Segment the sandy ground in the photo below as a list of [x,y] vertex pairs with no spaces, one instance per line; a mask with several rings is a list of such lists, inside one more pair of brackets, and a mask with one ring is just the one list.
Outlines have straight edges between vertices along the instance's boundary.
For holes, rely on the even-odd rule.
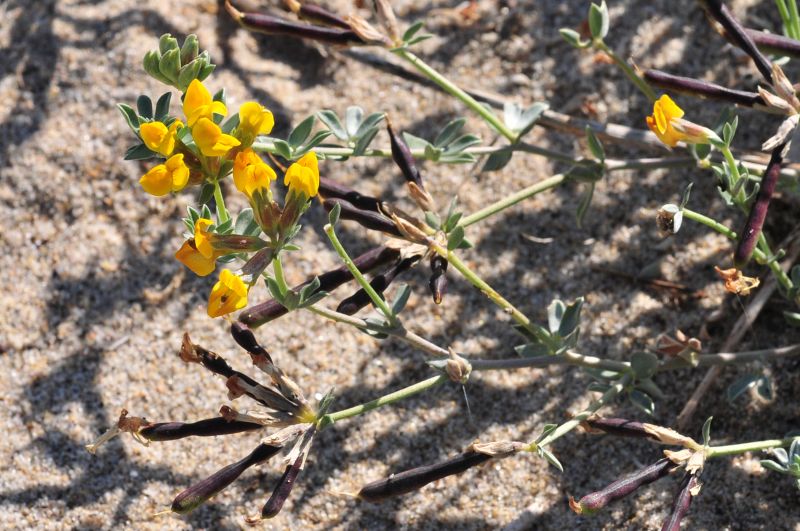
[[[142,73],[140,59],[162,33],[197,33],[219,67],[207,84],[228,90],[230,107],[255,98],[274,110],[279,135],[315,110],[359,104],[369,111],[387,111],[399,127],[430,138],[447,120],[466,112],[459,104],[436,92],[377,71],[347,57],[295,41],[247,34],[220,13],[216,1],[11,1],[0,4],[0,347],[5,367],[0,378],[0,529],[236,529],[260,508],[283,469],[276,462],[251,470],[214,500],[186,517],[156,516],[183,488],[247,454],[259,438],[253,434],[140,445],[128,437],[117,438],[92,457],[82,447],[113,423],[122,407],[155,421],[213,417],[225,400],[224,382],[176,357],[183,331],[251,375],[248,358],[229,337],[225,321],[208,319],[203,304],[213,280],[185,274],[172,256],[182,241],[179,216],[194,199],[192,191],[161,200],[144,195],[137,183],[144,166],[120,160],[132,137],[114,106],[144,93],[157,96],[163,88]],[[566,469],[562,475],[533,455],[499,461],[382,505],[363,504],[345,495],[386,474],[446,458],[476,440],[531,440],[546,422],[558,422],[589,404],[588,377],[570,368],[475,374],[467,386],[471,416],[459,387],[452,384],[328,429],[317,438],[308,464],[283,512],[264,529],[497,528],[511,523],[529,529],[658,529],[678,483],[667,478],[588,520],[570,513],[566,500],[598,488],[658,457],[658,448],[638,442],[571,433],[552,447]],[[658,334],[680,328],[695,336],[710,316],[708,352],[719,348],[742,309],[739,301],[724,294],[711,266],[725,263],[732,248],[721,238],[690,224],[675,238],[661,242],[654,226],[654,211],[694,180],[693,206],[737,226],[742,218],[723,208],[708,172],[685,170],[617,173],[600,183],[585,229],[574,227],[577,187],[567,186],[529,201],[468,231],[478,249],[464,253],[465,260],[530,316],[542,322],[550,299],[587,296],[580,349],[588,353],[622,360],[653,343]],[[523,103],[547,99],[554,109],[578,116],[642,127],[647,105],[618,71],[561,43],[556,29],[580,24],[589,2],[479,1],[478,21],[459,27],[449,2],[396,2],[403,24],[424,17],[436,37],[420,48],[420,54],[462,86],[510,95]],[[258,337],[311,397],[336,387],[336,409],[356,404],[430,376],[422,354],[397,341],[378,342],[360,333],[304,313],[259,328]],[[638,63],[752,89],[755,70],[711,31],[693,1],[611,1],[613,46]],[[798,499],[788,479],[761,471],[755,455],[710,463],[703,477],[707,485],[691,510],[689,529],[798,529]],[[472,357],[509,357],[519,340],[500,311],[464,282],[453,278],[445,304],[436,308],[427,298],[425,267],[405,277],[414,288],[405,319],[408,328]],[[800,364],[795,360],[771,364],[777,398],[770,404],[747,398],[728,404],[723,391],[744,369],[728,369],[701,406],[690,434],[698,436],[703,419],[712,414],[717,443],[776,437],[799,427]],[[467,213],[564,168],[535,156],[517,156],[501,173],[486,175],[467,167],[424,166],[430,189],[442,204],[457,192]],[[355,160],[322,164],[323,173],[372,194],[408,205],[397,171],[386,161]],[[326,218],[318,204],[309,213],[300,241],[304,251],[286,265],[290,283],[338,264],[321,231]],[[658,402],[654,422],[670,424],[703,374],[683,371],[657,377],[669,399]],[[741,345],[742,350],[796,343],[798,331],[785,328],[777,299]],[[633,274],[660,259],[662,277],[704,292],[703,298],[677,297],[600,271],[609,268]],[[777,122],[743,110],[737,146],[756,147]],[[777,241],[791,228],[798,198],[784,194],[775,201],[769,229]],[[777,28],[772,2],[735,1],[736,10],[752,26]],[[536,129],[529,140],[579,154],[582,146],[572,138]],[[712,121],[722,107],[685,98],[678,100],[697,121]],[[355,254],[380,239],[350,224],[342,237]],[[470,115],[467,128],[491,142],[492,133]],[[631,406],[621,401],[608,412],[642,418]],[[331,5],[344,13],[354,9],[343,1]],[[162,300],[152,294],[173,284]],[[250,300],[268,297],[260,286]]]

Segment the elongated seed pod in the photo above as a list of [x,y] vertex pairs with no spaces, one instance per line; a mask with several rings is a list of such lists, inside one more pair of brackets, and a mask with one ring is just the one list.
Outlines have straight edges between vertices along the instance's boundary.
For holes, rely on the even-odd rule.
[[235,341],[244,349],[254,356],[264,356],[271,364],[272,362],[271,357],[265,348],[258,343],[252,330],[246,325],[239,321],[237,321],[231,324],[231,334]]
[[726,5],[720,0],[702,0],[702,3],[709,15],[721,24],[731,42],[744,51],[754,62],[756,67],[767,82],[772,83],[772,67],[771,63],[758,49],[752,39],[734,16]]
[[589,514],[603,508],[610,503],[620,499],[630,494],[641,486],[651,483],[665,476],[671,471],[679,467],[667,458],[663,458],[655,463],[638,471],[631,475],[613,482],[599,491],[588,494],[577,501],[570,497],[570,507],[578,514]]
[[233,434],[263,428],[261,424],[239,421],[229,421],[221,416],[190,423],[174,422],[154,423],[148,424],[139,431],[139,435],[151,441],[170,441],[193,436],[212,436]]
[[390,121],[387,116],[387,129],[390,139],[392,158],[395,163],[400,169],[406,181],[415,183],[419,188],[424,189],[422,178],[409,147],[401,135],[395,132],[391,125]]
[[417,490],[430,483],[448,476],[461,473],[472,467],[476,466],[490,460],[493,456],[473,451],[467,451],[445,461],[408,470],[368,484],[359,491],[358,497],[368,502],[379,502],[391,497],[405,494]]
[[584,422],[591,428],[613,435],[629,437],[647,438],[658,441],[658,438],[645,430],[644,423],[625,419],[615,418],[594,418]]
[[738,105],[750,107],[757,105],[766,105],[758,93],[731,89],[712,83],[692,78],[677,76],[658,70],[649,69],[644,71],[643,78],[653,86],[670,91],[688,94],[726,102]]
[[783,158],[783,153],[786,143],[782,143],[772,151],[771,157],[764,173],[758,193],[749,213],[747,221],[744,228],[740,234],[739,242],[734,255],[734,267],[741,270],[751,258],[756,246],[766,218],[770,202],[775,190],[780,175]]
[[339,198],[331,198],[323,200],[323,206],[329,213],[337,203],[341,208],[340,219],[355,221],[364,227],[368,229],[380,231],[398,237],[402,237],[402,234],[393,221],[380,213],[359,209],[347,201]]
[[338,182],[328,178],[320,177],[319,193],[323,199],[334,198],[344,199],[352,204],[358,209],[379,212],[380,199],[364,195]]
[[429,287],[433,300],[436,305],[441,304],[444,295],[447,287],[447,279],[446,274],[448,262],[445,258],[435,254],[430,259],[431,276],[429,280]]
[[800,57],[800,41],[780,35],[751,29],[745,29],[747,34],[761,50],[771,53],[778,53],[794,57]]
[[679,531],[681,526],[681,522],[684,516],[688,513],[693,496],[691,492],[698,484],[698,480],[696,476],[688,474],[681,484],[681,488],[673,503],[672,511],[669,516],[662,525],[662,531]]
[[[381,296],[398,275],[409,269],[411,266],[419,260],[420,256],[415,256],[400,261],[385,272],[374,277],[370,283],[371,287]],[[352,315],[369,304],[372,300],[363,288],[357,291],[352,295],[341,301],[336,310],[337,312]]]
[[[239,317],[239,321],[250,328],[256,328],[287,313],[287,309],[273,299],[256,305],[242,312]],[[383,246],[379,246],[356,257],[353,261],[361,272],[367,272],[386,264],[396,261],[400,254],[398,250]],[[338,268],[319,275],[320,286],[319,290],[329,292],[354,278],[345,265]],[[308,284],[310,280],[292,288],[296,291]]]
[[249,30],[272,35],[282,35],[311,40],[328,44],[344,46],[356,44],[366,44],[352,29],[333,28],[293,22],[277,17],[265,14],[255,13],[241,13],[236,19],[239,24]]
[[171,510],[182,515],[191,511],[224,489],[239,477],[247,468],[271,458],[280,451],[281,447],[262,444],[257,447],[245,458],[221,469],[205,479],[193,485],[176,496],[171,505]]
[[314,22],[349,30],[350,27],[346,20],[318,5],[306,3],[301,3],[297,13],[302,18]]
[[262,509],[261,516],[266,519],[272,518],[278,514],[289,495],[300,472],[304,457],[302,453],[293,464],[287,466],[283,475],[276,486],[272,494]]

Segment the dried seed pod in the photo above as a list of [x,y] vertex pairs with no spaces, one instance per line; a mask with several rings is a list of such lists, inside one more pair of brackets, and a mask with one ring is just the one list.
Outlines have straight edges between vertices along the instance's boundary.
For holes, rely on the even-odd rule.
[[441,304],[442,300],[447,288],[447,280],[446,273],[448,265],[448,261],[443,257],[435,253],[430,260],[431,275],[429,281],[429,288],[435,304]]
[[645,423],[619,418],[591,418],[581,423],[589,431],[599,431],[605,433],[619,436],[645,438],[649,438],[653,440],[659,439],[645,429]]
[[170,506],[172,511],[180,514],[184,514],[191,511],[224,489],[239,477],[247,468],[270,459],[280,451],[282,447],[260,444],[253,452],[243,459],[221,469],[207,478],[192,486],[177,495]]
[[221,416],[190,423],[174,422],[152,423],[148,424],[139,430],[139,435],[151,441],[169,441],[194,436],[210,436],[225,435],[260,429],[263,425],[248,422],[236,421],[229,421]]
[[800,42],[794,39],[780,35],[746,28],[745,31],[747,34],[760,49],[769,53],[781,54],[797,58],[800,57]]
[[571,496],[569,502],[572,510],[578,514],[590,514],[604,507],[610,503],[628,495],[640,487],[653,482],[665,476],[670,472],[678,467],[669,459],[663,458],[655,463],[638,471],[631,475],[618,480],[600,490],[589,494],[576,501]]
[[683,517],[688,513],[692,499],[698,492],[699,488],[699,479],[694,475],[687,475],[681,483],[681,488],[673,503],[672,511],[667,519],[662,526],[661,531],[679,531]]
[[258,343],[252,330],[244,323],[237,321],[231,324],[231,335],[238,344],[252,355],[257,357],[264,358],[271,364],[272,360],[267,350]]
[[[273,299],[256,305],[242,312],[239,317],[239,321],[250,328],[256,328],[287,313],[287,309]],[[361,272],[368,272],[383,265],[396,261],[400,254],[399,250],[380,245],[353,259],[353,261]],[[320,283],[319,290],[330,292],[352,279],[352,274],[345,265],[318,276]],[[311,280],[292,288],[296,291],[308,284]]]
[[[415,256],[400,261],[388,270],[381,274],[374,277],[370,283],[371,287],[381,296],[398,275],[407,270],[415,263],[419,260],[419,256]],[[341,301],[336,310],[337,312],[352,315],[368,305],[371,301],[370,297],[363,288],[357,291],[352,295]]]
[[417,490],[430,483],[448,476],[461,473],[472,467],[476,466],[490,460],[493,456],[469,450],[445,461],[431,465],[424,466],[408,470],[368,484],[359,491],[358,497],[368,502],[379,502],[391,497],[408,493]]
[[654,86],[672,92],[678,92],[749,107],[756,105],[766,105],[758,93],[731,89],[708,82],[692,78],[677,76],[662,71],[651,69],[646,69],[643,74],[644,79]]
[[300,455],[293,463],[287,466],[283,475],[276,486],[272,494],[262,509],[261,516],[264,519],[272,518],[278,514],[289,495],[294,485],[295,481],[301,470],[304,459],[304,455]]
[[331,198],[323,200],[323,206],[329,213],[337,203],[341,208],[340,218],[346,220],[351,220],[356,222],[368,229],[380,231],[398,237],[402,237],[402,234],[392,221],[380,213],[359,209],[347,201],[339,198]]
[[410,149],[401,134],[396,133],[392,127],[391,122],[387,115],[386,120],[391,146],[392,158],[395,163],[400,169],[406,181],[416,184],[419,188],[424,190],[424,185],[415,161]]
[[343,18],[333,13],[318,5],[305,2],[301,3],[296,0],[285,0],[285,2],[290,9],[301,18],[313,22],[341,28],[349,30],[349,26]]
[[739,243],[734,255],[734,268],[741,270],[747,263],[753,254],[766,218],[770,202],[779,178],[783,159],[783,153],[786,143],[784,142],[776,147],[772,152],[771,157],[766,169],[755,201],[751,207],[745,227],[740,234]]
[[350,203],[358,209],[376,212],[380,212],[379,207],[381,201],[373,197],[364,195],[340,183],[328,178],[320,177],[319,192],[323,199],[334,198],[344,199]]

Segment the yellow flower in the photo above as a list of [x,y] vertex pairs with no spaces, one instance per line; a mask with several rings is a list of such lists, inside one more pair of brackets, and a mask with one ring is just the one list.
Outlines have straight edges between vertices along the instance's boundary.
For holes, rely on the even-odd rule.
[[216,317],[224,315],[243,308],[247,305],[247,300],[248,290],[247,286],[239,276],[235,275],[226,269],[221,272],[218,282],[213,286],[208,303],[207,312],[210,317]]
[[683,118],[684,112],[667,94],[663,95],[654,103],[653,114],[646,118],[647,125],[658,137],[663,143],[673,148],[679,141],[685,139],[686,135],[676,130],[672,124],[672,120]]
[[183,127],[183,123],[179,120],[175,120],[168,128],[163,122],[153,122],[145,123],[140,126],[140,133],[143,141],[148,148],[166,157],[170,156],[174,150],[176,141],[176,133],[178,128]]
[[211,157],[220,156],[224,155],[232,148],[240,145],[240,141],[230,135],[222,133],[221,128],[208,118],[201,117],[192,128],[192,135],[196,144],[203,155]]
[[207,231],[210,226],[213,225],[213,221],[206,218],[200,218],[196,220],[194,230],[194,241],[195,247],[204,258],[209,259],[214,259],[214,249],[212,242],[213,234],[209,234]]
[[216,262],[214,257],[209,258],[204,256],[197,248],[194,240],[190,239],[185,241],[179,250],[175,254],[175,258],[182,263],[192,271],[199,276],[206,276],[215,270]]
[[303,194],[309,198],[316,196],[318,192],[319,184],[319,174],[317,158],[314,152],[309,152],[296,162],[291,165],[286,172],[284,180],[284,184],[289,187],[290,191]]
[[139,181],[145,191],[150,194],[156,196],[162,196],[172,192],[177,192],[184,188],[188,182],[190,172],[183,160],[183,154],[176,154],[169,158],[164,164],[160,164],[150,169]]
[[224,116],[227,112],[226,106],[222,102],[214,101],[210,93],[199,80],[194,79],[188,87],[184,96],[183,111],[186,116],[188,125],[191,127],[201,118],[205,118],[212,119],[213,114],[219,114]]
[[239,114],[239,130],[253,138],[259,134],[266,134],[270,133],[274,125],[273,113],[256,102],[246,102],[240,107]]
[[277,177],[273,169],[263,161],[252,149],[249,148],[238,153],[234,161],[233,172],[234,183],[237,189],[251,198],[254,191],[260,188],[269,188],[271,181],[276,179]]

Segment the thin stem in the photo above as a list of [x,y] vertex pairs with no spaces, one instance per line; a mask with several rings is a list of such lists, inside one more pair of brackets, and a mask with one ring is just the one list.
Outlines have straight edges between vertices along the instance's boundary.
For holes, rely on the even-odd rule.
[[286,281],[280,257],[280,254],[276,254],[273,258],[272,263],[276,281],[278,285],[281,295],[285,296],[289,291],[290,289]]
[[[721,365],[726,365],[742,363],[747,363],[755,361],[764,361],[777,358],[795,356],[800,354],[800,344],[796,344],[783,347],[753,351],[715,353],[698,355],[697,358],[698,366]],[[672,359],[659,366],[658,372],[672,370],[690,367],[687,362],[680,359]]]
[[793,38],[796,39],[800,38],[800,13],[798,13],[798,9],[797,5],[796,0],[788,0],[789,16],[791,23],[792,28]]
[[[736,187],[740,180],[741,176],[738,168],[738,164],[729,147],[724,147],[720,149],[726,162],[732,177],[733,183],[733,187]],[[743,187],[740,187],[735,200],[741,204],[745,198]]]
[[438,85],[444,90],[461,101],[468,107],[475,112],[509,141],[515,142],[518,135],[507,127],[494,113],[490,108],[486,107],[424,62],[418,57],[406,49],[399,48],[392,51],[399,57],[408,62],[429,79]]
[[521,190],[474,213],[463,218],[458,224],[465,227],[483,220],[516,204],[537,194],[555,187],[564,182],[565,178],[564,174],[558,174]]
[[227,222],[230,218],[227,210],[225,204],[219,181],[214,181],[214,192],[213,194],[215,201],[219,218],[219,223],[221,224]]
[[532,449],[537,446],[542,447],[551,444],[561,437],[577,427],[583,421],[589,418],[599,410],[617,397],[627,386],[633,377],[629,374],[625,374],[620,380],[615,383],[599,398],[591,403],[587,409],[576,415],[566,422],[562,424],[542,440],[531,445]]
[[611,57],[614,62],[619,66],[630,80],[651,102],[655,102],[657,98],[656,94],[647,82],[643,79],[620,57],[607,45],[600,39],[593,40],[593,46],[597,49],[602,51]]
[[437,386],[448,380],[447,376],[439,375],[417,383],[394,392],[388,394],[366,403],[346,409],[331,413],[323,416],[320,422],[320,427],[323,428],[338,421],[356,416],[380,407],[391,404],[427,390]]
[[384,299],[376,292],[354,263],[339,240],[332,225],[326,223],[324,230],[328,236],[335,250],[358,283],[363,288],[374,304],[392,324],[396,324],[396,318]]
[[561,355],[555,356],[541,356],[525,358],[517,358],[493,360],[467,359],[474,370],[478,371],[493,370],[504,370],[522,368],[541,367],[556,364],[565,364],[590,368],[601,369],[617,372],[626,372],[630,370],[630,363],[606,359],[585,355],[572,351],[568,351]]
[[792,442],[798,438],[793,436],[792,438],[778,439],[758,441],[736,444],[720,446],[710,446],[706,451],[706,457],[710,458],[742,454],[742,453],[759,451],[774,448],[785,448],[791,446]]

